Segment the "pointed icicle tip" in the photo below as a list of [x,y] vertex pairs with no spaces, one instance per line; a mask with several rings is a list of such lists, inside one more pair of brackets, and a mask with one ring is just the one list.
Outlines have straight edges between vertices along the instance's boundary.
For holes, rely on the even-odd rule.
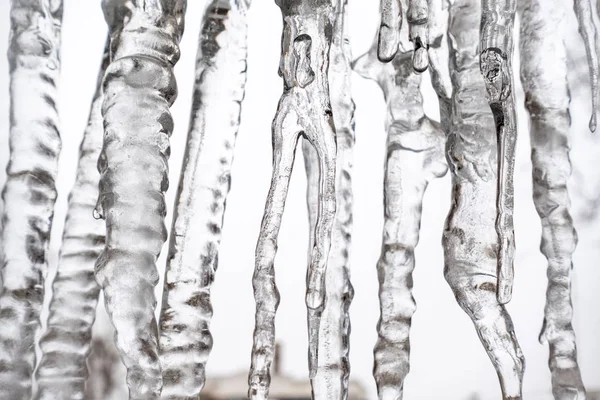
[[595,133],[597,126],[597,115],[596,111],[593,111],[589,123],[589,128],[592,133]]

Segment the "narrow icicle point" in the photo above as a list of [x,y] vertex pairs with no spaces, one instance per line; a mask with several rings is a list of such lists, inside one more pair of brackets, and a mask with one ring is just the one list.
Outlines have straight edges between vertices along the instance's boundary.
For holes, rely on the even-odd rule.
[[60,69],[60,35],[62,15],[62,2],[58,0],[12,0],[10,13],[11,27],[8,55],[10,76],[10,131],[9,136],[10,156],[7,168],[7,178],[2,194],[4,203],[0,247],[0,399],[30,400],[32,392],[32,376],[36,362],[35,347],[35,338],[40,326],[39,319],[44,297],[44,281],[47,271],[47,254],[55,202],[57,195],[55,184],[61,141],[58,128],[57,91]]
[[450,120],[452,88],[452,83],[450,78],[449,67],[448,30],[449,8],[448,0],[429,0],[429,27],[430,43],[428,51],[429,61],[429,70],[432,86],[437,95],[440,114],[440,121],[443,131],[448,135],[450,126]]
[[101,108],[102,103],[101,84],[109,59],[109,41],[107,41],[99,74],[96,92],[93,99],[88,122],[81,145],[75,184],[71,192],[56,275],[53,282],[47,329],[40,341],[42,357],[36,373],[38,387],[35,399],[41,400],[68,399],[83,399],[88,372],[86,360],[90,350],[92,327],[95,318],[99,289],[94,277],[94,265],[104,245],[105,239],[105,225],[103,221],[95,220],[92,215],[98,195],[98,178],[97,161],[102,145],[103,130]]
[[549,365],[552,375],[553,394],[556,400],[585,399],[586,394],[578,365],[575,335],[572,324],[571,282],[572,258],[577,242],[577,236],[569,210],[570,202],[567,186],[571,171],[569,136],[570,120],[569,108],[570,94],[567,79],[567,57],[564,42],[565,22],[565,6],[562,0],[528,0],[519,2],[520,28],[521,80],[525,94],[525,104],[530,116],[531,125],[530,129],[533,171],[533,199],[542,223],[542,235],[541,250],[548,260],[548,283],[544,321],[540,340],[549,344]]
[[96,279],[104,292],[106,309],[115,328],[115,341],[127,370],[127,381],[130,399],[158,399],[162,388],[162,377],[157,348],[157,328],[154,312],[156,304],[154,288],[158,281],[158,274],[155,263],[167,235],[163,220],[166,213],[164,194],[168,186],[167,161],[169,154],[169,137],[173,130],[173,122],[169,108],[175,100],[177,91],[173,68],[179,57],[179,41],[183,30],[184,0],[145,1],[105,0],[103,6],[111,37],[111,59],[103,83],[104,100],[102,110],[104,121],[104,143],[98,163],[100,174],[98,209],[106,220],[106,246],[96,264]]
[[205,382],[205,368],[213,342],[209,327],[213,311],[210,299],[210,291],[217,268],[219,248],[227,195],[229,191],[234,148],[240,121],[240,115],[246,79],[247,3],[234,0],[212,0],[204,12],[198,47],[192,110],[186,149],[176,201],[167,262],[160,322],[160,355],[163,371],[164,388],[162,394],[163,399],[198,399]]
[[[308,314],[309,348],[309,362],[311,369],[316,371],[311,381],[313,398],[347,400],[350,368],[349,357],[349,345],[350,323],[349,309],[354,293],[350,280],[349,259],[352,225],[352,180],[353,150],[355,141],[353,116],[355,107],[351,94],[350,43],[344,29],[347,10],[347,0],[336,0],[333,39],[330,51],[329,82],[333,115],[336,132],[337,149],[336,172],[336,212],[325,280],[327,299],[322,311],[320,324],[318,311],[310,309]],[[304,156],[307,179],[307,202],[309,214],[309,255],[313,248],[315,227],[317,222],[319,186],[319,160],[317,152],[308,141],[304,139],[302,148]]]
[[388,62],[392,60],[398,51],[401,37],[402,17],[402,5],[401,0],[380,0],[380,7],[381,19],[378,37],[378,59],[382,62]]
[[514,187],[513,183],[517,130],[516,114],[514,94],[514,82],[512,69],[513,31],[516,8],[516,0],[482,0],[480,39],[481,43],[480,66],[486,88],[487,96],[494,118],[496,127],[498,160],[496,214],[496,229],[498,237],[498,277],[497,294],[499,302],[503,305],[511,301],[514,276],[514,262],[515,246],[513,216],[514,206]]
[[409,37],[414,46],[413,63],[413,67],[416,72],[423,72],[427,69],[428,63],[429,34],[428,29],[429,9],[428,0],[408,0],[407,20],[409,27]]
[[499,377],[504,400],[522,400],[522,380],[524,369],[524,359],[518,344],[511,319],[504,306],[497,299],[497,276],[498,238],[494,228],[495,214],[497,157],[494,119],[485,97],[486,88],[479,69],[478,32],[481,10],[479,0],[454,0],[450,8],[450,69],[453,85],[451,130],[447,140],[446,155],[452,174],[452,203],[444,230],[443,243],[445,259],[445,277],[461,307],[471,319]]
[[[336,144],[334,124],[329,94],[328,76],[329,54],[333,38],[334,15],[331,0],[276,0],[277,5],[281,8],[284,23],[280,67],[280,74],[284,80],[284,88],[272,126],[273,144],[273,173],[256,250],[256,263],[253,281],[256,311],[251,367],[249,375],[249,398],[254,399],[267,399],[270,382],[270,367],[273,360],[275,345],[274,318],[280,299],[274,280],[274,261],[277,245],[277,239],[285,204],[298,139],[301,135],[313,145],[317,153],[319,169],[319,201],[314,234],[314,244],[308,265],[306,302],[310,315],[314,315],[310,343],[319,349],[318,336],[321,316],[325,300],[325,278],[336,208],[335,177],[336,163]],[[316,363],[311,363],[310,378],[316,377]]]
[[[590,81],[591,85],[592,103],[592,113],[589,124],[589,128],[591,132],[595,132],[597,125],[597,115],[599,92],[599,77],[600,73],[599,56],[599,49],[598,32],[593,20],[591,0],[573,0],[573,6],[579,27],[579,33],[583,40],[585,46],[588,63]],[[596,2],[598,15],[600,18],[600,2]]]
[[384,192],[384,225],[381,254],[377,267],[379,283],[380,317],[377,327],[378,339],[374,349],[375,364],[373,372],[377,387],[379,400],[402,399],[404,381],[409,371],[409,355],[410,351],[409,334],[412,316],[417,308],[412,293],[412,275],[415,265],[414,251],[419,239],[419,235],[423,197],[429,182],[434,179],[445,175],[448,169],[444,153],[445,134],[437,122],[429,119],[424,112],[422,95],[420,90],[421,76],[414,71],[412,64],[412,51],[400,51],[391,63],[383,65],[376,60],[376,43],[369,51],[355,62],[354,70],[366,78],[373,79],[381,86],[386,102],[387,157],[385,169]]

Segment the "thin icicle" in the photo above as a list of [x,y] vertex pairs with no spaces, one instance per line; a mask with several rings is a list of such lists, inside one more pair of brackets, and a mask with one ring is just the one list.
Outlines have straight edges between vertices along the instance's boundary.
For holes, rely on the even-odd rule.
[[205,366],[212,347],[212,338],[209,328],[212,311],[210,291],[217,267],[219,246],[227,196],[230,186],[230,175],[236,136],[239,128],[241,107],[246,79],[246,13],[250,2],[235,0],[213,0],[204,12],[196,64],[196,77],[190,126],[175,208],[166,272],[160,323],[160,354],[163,370],[164,389],[161,397],[165,399],[198,399],[205,382]]
[[382,64],[376,59],[376,42],[367,53],[354,62],[354,70],[363,76],[376,81],[383,91],[387,106],[386,122],[387,138],[387,156],[384,186],[384,225],[381,256],[377,266],[379,281],[380,318],[377,326],[378,339],[374,349],[374,373],[379,399],[402,399],[404,381],[409,371],[409,355],[410,351],[409,334],[411,319],[416,307],[412,292],[412,275],[415,265],[414,251],[419,239],[423,196],[430,181],[444,175],[448,170],[444,154],[445,135],[439,123],[428,118],[423,111],[423,100],[420,89],[421,77],[413,71],[411,58],[413,51],[400,51],[390,64]]
[[83,399],[86,380],[88,376],[86,360],[90,350],[91,330],[95,317],[99,291],[99,287],[94,278],[94,265],[104,245],[105,237],[105,224],[101,221],[95,220],[92,216],[98,195],[98,180],[97,161],[101,150],[103,133],[101,107],[102,103],[101,84],[109,59],[109,42],[107,41],[99,74],[97,88],[91,107],[88,124],[81,145],[80,154],[75,183],[71,192],[56,276],[53,282],[52,297],[50,304],[47,330],[40,340],[42,358],[36,372],[38,386],[35,398],[51,400],[58,399]]
[[[599,78],[600,70],[598,54],[599,50],[599,46],[598,33],[593,18],[591,0],[573,0],[574,8],[579,27],[579,32],[584,42],[587,56],[592,98],[592,113],[589,124],[589,129],[594,132],[597,126],[597,114],[599,91]],[[600,1],[597,1],[597,12],[600,17]]]
[[60,65],[60,29],[62,17],[62,2],[58,0],[12,0],[11,5],[11,20],[10,43],[8,54],[10,74],[10,157],[7,169],[7,179],[2,194],[4,205],[2,217],[0,293],[0,398],[14,400],[31,399],[32,377],[35,364],[35,340],[40,324],[39,318],[44,296],[44,281],[47,270],[47,254],[55,201],[57,196],[55,182],[61,142],[58,128],[57,93]]
[[494,116],[497,134],[498,172],[497,176],[496,227],[498,238],[498,277],[497,294],[499,302],[503,304],[510,302],[514,278],[514,263],[515,245],[513,220],[514,202],[514,187],[513,183],[517,130],[512,64],[514,19],[516,11],[516,0],[483,0],[481,5],[480,54],[480,66],[486,88],[487,98]]
[[569,137],[570,117],[569,111],[570,95],[567,80],[567,70],[566,49],[563,41],[565,29],[565,7],[562,0],[528,0],[519,2],[521,29],[520,38],[521,78],[526,100],[525,104],[530,114],[533,173],[533,199],[542,223],[542,235],[541,250],[548,260],[548,284],[544,322],[540,338],[543,343],[548,342],[550,350],[549,365],[552,375],[552,384],[555,400],[585,399],[585,391],[577,361],[575,335],[572,324],[571,282],[572,254],[577,244],[577,236],[569,210],[570,202],[567,185],[571,172]]
[[[270,368],[273,358],[275,345],[274,318],[279,301],[279,297],[274,278],[274,261],[277,245],[277,237],[280,226],[298,139],[302,135],[315,147],[319,160],[319,202],[313,249],[308,267],[306,303],[309,310],[309,318],[314,318],[313,329],[310,333],[310,343],[319,346],[318,329],[325,298],[325,277],[336,205],[335,185],[336,149],[334,124],[329,96],[328,78],[329,52],[331,48],[334,17],[331,0],[276,0],[281,9],[284,23],[280,72],[284,80],[284,90],[272,125],[273,141],[273,174],[256,250],[256,264],[253,280],[256,309],[256,316],[251,368],[249,376],[249,398],[254,399],[265,399],[268,395],[270,380]],[[316,364],[311,362],[310,378],[316,375]]]
[[511,319],[505,308],[497,299],[497,274],[498,238],[494,228],[495,213],[497,157],[494,119],[485,97],[486,90],[479,67],[479,24],[481,13],[480,0],[454,0],[450,8],[450,68],[454,92],[452,96],[452,122],[446,148],[453,184],[451,209],[447,218],[443,239],[445,258],[445,278],[452,289],[459,304],[472,320],[480,338],[499,376],[504,400],[520,400],[524,363],[524,359],[518,344]]
[[[344,28],[347,9],[347,0],[335,0],[335,20],[332,43],[330,52],[329,79],[333,116],[336,129],[337,152],[336,171],[336,215],[332,233],[325,287],[327,299],[321,315],[321,322],[319,327],[316,312],[309,309],[308,328],[312,338],[318,331],[318,343],[309,342],[309,361],[316,372],[311,381],[313,397],[317,399],[347,399],[350,368],[349,357],[349,343],[350,325],[349,308],[354,292],[350,281],[349,258],[352,224],[352,156],[355,139],[353,115],[355,106],[351,96],[350,87],[351,67],[350,44]],[[304,139],[302,148],[304,156],[307,179],[307,201],[309,213],[309,248],[312,252],[318,208],[319,180],[319,162],[317,152],[308,141]]]
[[156,304],[153,287],[159,282],[155,263],[167,235],[163,220],[166,213],[164,194],[168,186],[167,161],[169,154],[169,137],[173,130],[173,122],[169,108],[176,98],[177,90],[173,68],[179,56],[178,43],[183,32],[184,0],[141,1],[105,0],[103,6],[111,37],[111,58],[103,83],[104,102],[102,108],[104,120],[104,143],[98,164],[101,175],[96,215],[106,219],[106,246],[96,264],[96,279],[104,292],[106,309],[115,328],[115,340],[126,368],[130,399],[158,399],[162,386],[161,370],[157,352],[157,328],[154,312]]

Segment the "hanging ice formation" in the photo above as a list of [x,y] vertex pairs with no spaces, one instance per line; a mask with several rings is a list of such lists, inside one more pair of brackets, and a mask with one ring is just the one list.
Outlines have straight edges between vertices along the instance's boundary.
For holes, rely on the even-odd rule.
[[105,226],[103,222],[92,217],[98,194],[99,175],[97,169],[97,161],[101,150],[103,133],[101,107],[102,103],[101,84],[109,59],[109,42],[107,41],[99,74],[96,91],[92,104],[88,122],[81,145],[75,184],[71,192],[56,275],[53,282],[52,297],[49,307],[48,326],[40,341],[42,356],[40,363],[36,371],[37,387],[36,399],[83,399],[88,372],[86,359],[90,351],[92,327],[95,318],[99,289],[94,277],[94,264],[104,245],[105,239]]
[[197,399],[205,381],[205,366],[212,347],[212,338],[209,328],[212,311],[210,291],[217,267],[220,240],[227,195],[230,187],[230,175],[236,136],[239,128],[241,107],[246,79],[246,15],[250,0],[212,0],[204,12],[197,57],[193,103],[187,144],[175,206],[174,219],[171,233],[160,322],[160,358],[162,363],[164,385],[162,399]]
[[106,309],[115,328],[115,341],[127,370],[127,381],[130,399],[158,399],[162,386],[162,377],[157,348],[157,328],[154,312],[156,304],[153,287],[159,282],[155,262],[167,235],[163,220],[166,213],[164,194],[168,186],[167,163],[169,152],[169,137],[173,130],[173,120],[168,108],[176,99],[177,90],[173,68],[179,57],[178,43],[183,31],[185,0],[140,1],[104,0],[103,6],[111,38],[111,61],[107,69],[103,84],[104,143],[98,163],[100,173],[99,196],[95,213],[106,220],[106,246],[96,264],[96,279],[104,292]]
[[497,276],[498,238],[494,229],[497,159],[494,119],[485,97],[485,86],[479,66],[478,38],[481,13],[480,2],[476,0],[454,0],[450,7],[450,69],[453,85],[451,126],[446,149],[453,182],[451,209],[447,218],[443,239],[445,258],[445,277],[452,289],[459,304],[472,320],[483,344],[499,376],[504,400],[521,400],[521,393],[524,359],[516,339],[512,322],[505,308],[497,299]]
[[570,118],[569,110],[570,96],[567,80],[566,48],[563,41],[564,37],[565,6],[561,0],[528,0],[519,2],[520,22],[521,80],[525,94],[525,104],[530,116],[531,155],[533,167],[533,199],[542,223],[542,235],[541,250],[548,260],[548,287],[546,297],[545,317],[540,340],[549,344],[550,351],[549,364],[552,375],[552,386],[555,399],[585,399],[585,391],[578,366],[575,338],[572,324],[571,283],[572,255],[577,242],[577,236],[569,210],[570,202],[567,186],[571,171],[569,136]]
[[[350,368],[349,357],[349,344],[350,324],[349,309],[354,293],[350,280],[349,257],[352,226],[352,155],[355,141],[353,116],[355,106],[351,97],[350,86],[351,70],[350,66],[351,56],[350,44],[345,31],[345,22],[347,10],[347,0],[335,0],[334,5],[335,19],[332,44],[329,54],[330,63],[328,69],[332,111],[336,132],[337,151],[336,164],[336,211],[325,279],[325,288],[327,299],[322,310],[320,323],[313,312],[308,321],[311,340],[318,333],[318,343],[311,341],[309,345],[309,358],[314,375],[311,380],[313,397],[319,399],[347,399]],[[318,211],[319,179],[319,160],[317,152],[308,140],[304,140],[302,146],[307,177],[307,202],[309,214],[309,255],[313,248],[315,229]]]
[[[312,328],[309,341],[318,349],[318,329],[325,300],[325,277],[336,206],[335,181],[336,146],[334,124],[329,96],[328,77],[329,53],[332,41],[334,16],[331,0],[276,0],[283,17],[282,53],[279,69],[284,81],[284,88],[272,126],[273,142],[273,174],[256,250],[256,263],[253,281],[256,309],[254,337],[251,367],[249,378],[249,397],[253,399],[265,399],[268,394],[270,379],[270,368],[274,353],[274,318],[279,301],[279,297],[274,278],[274,261],[278,235],[294,159],[296,144],[301,135],[315,147],[319,163],[319,201],[314,235],[314,245],[308,266],[306,303]],[[316,374],[316,364],[310,361],[310,375],[313,379]]]
[[7,180],[2,193],[4,208],[2,217],[0,299],[0,398],[14,400],[31,399],[32,377],[36,361],[35,352],[35,337],[41,324],[39,320],[44,294],[44,281],[47,270],[47,254],[55,201],[57,194],[55,184],[61,142],[58,127],[57,90],[60,68],[60,31],[62,16],[62,0],[12,0],[10,13],[11,27],[8,53],[10,76],[10,157],[7,169]]

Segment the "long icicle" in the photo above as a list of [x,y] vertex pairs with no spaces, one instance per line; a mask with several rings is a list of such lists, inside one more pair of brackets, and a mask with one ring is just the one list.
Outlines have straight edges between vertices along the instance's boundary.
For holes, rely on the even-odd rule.
[[570,96],[567,78],[567,56],[564,42],[565,22],[565,7],[562,0],[528,0],[519,2],[520,27],[521,80],[525,94],[525,104],[530,116],[531,153],[533,168],[533,200],[542,223],[542,235],[541,250],[548,260],[548,287],[546,297],[545,317],[540,340],[549,344],[549,365],[552,375],[553,392],[555,400],[584,399],[586,394],[578,365],[575,335],[572,324],[571,282],[572,256],[577,243],[577,236],[569,210],[570,202],[567,186],[571,171],[569,136],[570,118],[569,108]]
[[513,40],[513,31],[516,8],[516,0],[482,0],[480,39],[481,43],[480,66],[486,88],[487,96],[496,124],[498,154],[497,189],[497,203],[496,229],[498,237],[498,277],[497,294],[499,302],[503,305],[511,301],[514,276],[514,262],[515,246],[513,216],[514,206],[514,187],[513,180],[517,134],[514,83],[512,68]]
[[445,175],[448,169],[444,154],[445,135],[439,123],[431,120],[425,115],[420,87],[422,77],[414,72],[411,59],[413,51],[399,51],[394,60],[388,64],[380,64],[376,57],[376,42],[367,53],[354,62],[354,70],[364,77],[375,80],[381,86],[386,102],[387,158],[385,166],[384,195],[384,225],[381,254],[377,267],[379,283],[380,317],[377,327],[378,339],[374,349],[374,374],[379,399],[402,399],[404,381],[410,369],[409,358],[410,349],[409,334],[412,316],[417,308],[412,293],[412,275],[415,265],[414,251],[419,239],[423,197],[430,181]]
[[[277,239],[284,207],[298,139],[301,134],[315,147],[319,160],[319,201],[313,248],[308,268],[306,301],[310,325],[315,328],[309,332],[309,342],[319,348],[318,330],[325,300],[325,278],[336,205],[335,186],[336,153],[335,132],[329,95],[328,78],[329,52],[331,47],[334,17],[331,0],[276,0],[282,12],[284,23],[280,72],[284,80],[284,90],[272,125],[273,145],[273,174],[256,250],[256,263],[253,281],[256,310],[251,369],[249,375],[249,398],[254,399],[267,399],[270,382],[270,367],[273,360],[275,343],[275,331],[274,318],[280,299],[274,280],[274,261],[277,245]],[[309,359],[310,377],[314,378],[317,368],[316,359]]]
[[[317,399],[347,399],[350,369],[349,356],[349,344],[350,324],[349,309],[354,293],[350,280],[349,259],[352,225],[352,180],[353,150],[355,141],[353,117],[355,106],[351,96],[350,86],[351,70],[350,65],[351,57],[350,43],[345,31],[345,22],[347,11],[347,0],[335,0],[335,20],[332,45],[330,50],[329,81],[334,122],[336,129],[337,152],[336,171],[336,217],[333,229],[326,276],[326,286],[327,300],[323,309],[320,326],[313,326],[315,321],[309,318],[309,333],[318,330],[319,343],[309,343],[309,357],[316,365],[316,372],[311,381],[313,397]],[[307,180],[307,202],[309,214],[309,251],[312,251],[318,208],[319,180],[319,162],[317,152],[306,139],[302,144]]]
[[196,77],[190,125],[175,209],[166,269],[163,299],[160,320],[160,354],[163,370],[164,389],[161,397],[167,399],[198,399],[205,382],[205,366],[212,347],[212,338],[209,328],[212,311],[210,291],[217,267],[219,247],[227,196],[230,186],[230,178],[235,142],[240,122],[240,115],[246,79],[246,42],[247,28],[246,15],[249,2],[234,0],[212,0],[204,12],[196,64]]
[[42,357],[36,373],[38,387],[35,399],[83,399],[88,370],[86,360],[90,350],[92,330],[100,289],[94,278],[94,265],[104,245],[105,239],[105,226],[102,221],[96,220],[92,216],[98,195],[98,180],[97,161],[102,145],[103,130],[101,109],[102,101],[101,85],[103,76],[109,61],[109,41],[107,40],[98,79],[96,92],[93,99],[88,122],[81,145],[75,184],[71,192],[57,269],[57,273],[53,282],[47,329],[40,341]]
[[479,67],[479,24],[481,13],[480,0],[454,0],[450,8],[450,69],[454,91],[452,97],[452,123],[446,146],[447,158],[452,174],[452,203],[446,222],[443,239],[445,262],[444,276],[454,293],[458,303],[471,319],[499,377],[504,400],[520,400],[524,363],[524,359],[518,344],[511,319],[504,306],[497,300],[497,258],[498,238],[494,228],[495,214],[497,158],[494,121],[485,97],[486,88]]
[[2,217],[0,295],[0,398],[14,400],[31,399],[32,377],[36,362],[35,349],[35,338],[40,326],[40,315],[44,294],[44,282],[47,271],[47,254],[54,210],[57,194],[55,185],[61,141],[58,128],[57,91],[60,69],[60,35],[62,15],[62,2],[58,0],[12,0],[11,5],[11,20],[10,43],[8,54],[10,75],[10,157],[7,169],[7,179],[2,194],[4,205]]
[[115,328],[115,341],[127,370],[127,381],[130,399],[158,399],[162,388],[162,378],[157,348],[157,328],[154,312],[156,304],[154,288],[158,281],[158,274],[155,263],[167,235],[163,220],[166,213],[164,194],[168,186],[169,137],[173,130],[173,120],[168,109],[176,99],[177,90],[173,67],[179,57],[178,45],[183,29],[185,6],[185,0],[141,1],[105,0],[103,6],[111,37],[111,59],[103,83],[104,102],[102,108],[104,120],[104,142],[98,165],[101,174],[96,214],[105,219],[107,228],[106,245],[96,264],[96,278],[104,293],[106,309]]
[[[589,123],[589,128],[593,133],[597,127],[597,114],[599,91],[599,76],[600,72],[599,57],[599,47],[598,32],[593,20],[591,0],[573,0],[573,6],[579,27],[579,33],[583,40],[585,46],[588,63],[592,100],[592,114]],[[600,17],[600,1],[597,1],[597,12]]]

